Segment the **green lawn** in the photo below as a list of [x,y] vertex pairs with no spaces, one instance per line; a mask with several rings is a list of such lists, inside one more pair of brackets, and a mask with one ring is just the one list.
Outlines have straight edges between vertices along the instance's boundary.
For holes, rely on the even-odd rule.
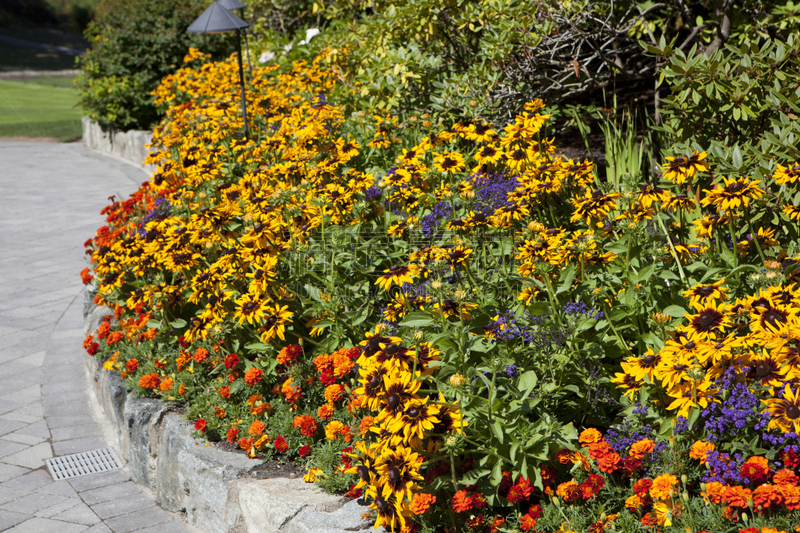
[[66,141],[78,139],[81,135],[80,119],[82,114],[80,108],[76,106],[77,100],[77,91],[70,87],[59,87],[30,82],[8,81],[0,81],[0,137],[51,137]]

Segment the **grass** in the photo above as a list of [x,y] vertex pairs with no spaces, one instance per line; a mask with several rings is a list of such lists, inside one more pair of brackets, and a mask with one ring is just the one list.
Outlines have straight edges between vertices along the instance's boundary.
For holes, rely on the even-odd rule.
[[68,141],[75,140],[81,136],[81,110],[77,106],[77,91],[70,87],[50,86],[34,82],[0,81],[0,137],[45,137]]

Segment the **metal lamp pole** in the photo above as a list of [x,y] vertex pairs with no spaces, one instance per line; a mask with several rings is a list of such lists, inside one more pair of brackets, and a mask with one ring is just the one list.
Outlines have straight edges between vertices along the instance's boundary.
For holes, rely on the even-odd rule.
[[245,84],[243,70],[241,43],[241,31],[250,25],[232,13],[222,5],[225,0],[215,2],[194,21],[189,27],[187,31],[191,33],[219,33],[236,30],[237,34],[237,44],[239,76],[241,95],[241,106],[243,121],[245,139],[249,138],[247,119],[245,91]]

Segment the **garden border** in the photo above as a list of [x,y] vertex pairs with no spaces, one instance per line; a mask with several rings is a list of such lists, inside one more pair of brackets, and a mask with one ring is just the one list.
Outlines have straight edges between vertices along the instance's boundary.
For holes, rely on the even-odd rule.
[[[362,500],[346,500],[326,493],[321,489],[298,478],[247,479],[248,472],[262,461],[250,459],[243,454],[223,451],[194,438],[192,425],[176,412],[176,406],[157,399],[137,398],[128,392],[118,373],[105,371],[100,360],[86,354],[85,365],[91,398],[112,433],[111,442],[126,462],[132,480],[151,490],[156,501],[167,511],[185,513],[187,522],[209,533],[334,533],[367,532],[373,523],[360,517],[365,510]],[[93,333],[110,310],[87,303],[84,312],[86,334]]]

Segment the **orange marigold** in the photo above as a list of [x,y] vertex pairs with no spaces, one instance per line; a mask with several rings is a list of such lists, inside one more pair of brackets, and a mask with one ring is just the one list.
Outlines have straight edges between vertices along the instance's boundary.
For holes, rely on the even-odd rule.
[[332,404],[344,397],[345,393],[345,389],[344,385],[340,385],[334,384],[326,387],[325,391],[324,396],[327,401]]
[[124,339],[125,335],[123,331],[114,331],[109,334],[106,340],[109,347],[115,344]]
[[602,434],[598,430],[593,428],[590,428],[585,430],[581,433],[579,438],[579,442],[585,445],[593,444],[598,443],[603,440]]
[[671,497],[672,494],[676,492],[675,488],[678,483],[678,478],[670,474],[665,473],[653,479],[653,483],[650,489],[650,496],[655,500],[667,499]]
[[161,383],[159,387],[161,391],[168,391],[172,388],[174,384],[174,380],[170,377],[166,377]]
[[753,503],[756,509],[760,510],[762,513],[767,511],[774,506],[781,506],[784,502],[784,498],[780,491],[776,490],[778,486],[769,484],[763,484],[754,489],[752,495]]
[[277,359],[280,364],[287,365],[292,365],[302,354],[302,349],[298,344],[293,344],[283,348],[278,354]]
[[558,485],[556,490],[556,494],[568,502],[573,500],[582,498],[582,491],[579,484],[574,481],[569,481]]
[[302,415],[294,417],[293,428],[297,428],[300,427],[301,434],[308,437],[314,437],[317,432],[317,423],[315,419],[310,415]]
[[638,441],[632,445],[629,451],[629,456],[633,457],[637,459],[642,459],[649,453],[654,449],[655,445],[652,440],[646,438]]
[[150,373],[141,377],[139,381],[139,387],[146,389],[154,389],[159,387],[160,381],[158,374],[154,373]]
[[335,409],[333,405],[329,404],[326,404],[318,408],[318,413],[317,411],[318,418],[325,420],[329,420],[333,415]]
[[689,454],[690,458],[692,458],[700,461],[701,465],[706,463],[706,455],[711,451],[715,451],[715,445],[710,442],[703,441],[697,440],[692,446]]
[[416,515],[422,515],[427,513],[432,505],[436,503],[436,496],[430,494],[419,492],[414,495],[410,505],[412,512]]
[[245,372],[245,376],[244,379],[246,383],[251,386],[258,384],[261,380],[263,376],[263,370],[256,368],[251,368]]
[[198,363],[203,363],[209,358],[209,353],[207,349],[200,347],[196,351],[192,357]]
[[752,497],[752,490],[739,486],[730,486],[726,488],[724,495],[725,500],[730,508],[737,507],[743,509],[749,508],[748,502]]
[[297,402],[302,396],[301,388],[294,385],[291,376],[283,384],[281,388],[281,392],[284,396],[287,401],[292,404]]
[[797,485],[800,481],[798,477],[795,472],[789,469],[782,469],[776,473],[773,477],[773,483],[780,485]]
[[260,420],[256,420],[252,422],[252,423],[249,429],[248,428],[248,433],[252,435],[260,435],[264,433],[265,429],[265,425]]
[[366,416],[360,421],[359,428],[359,435],[363,437],[367,435],[370,431],[370,428],[374,425],[375,417],[371,416]]
[[341,422],[335,420],[330,422],[326,425],[325,430],[326,439],[331,440],[336,440],[341,436],[345,436],[349,431],[350,427],[341,423]]

